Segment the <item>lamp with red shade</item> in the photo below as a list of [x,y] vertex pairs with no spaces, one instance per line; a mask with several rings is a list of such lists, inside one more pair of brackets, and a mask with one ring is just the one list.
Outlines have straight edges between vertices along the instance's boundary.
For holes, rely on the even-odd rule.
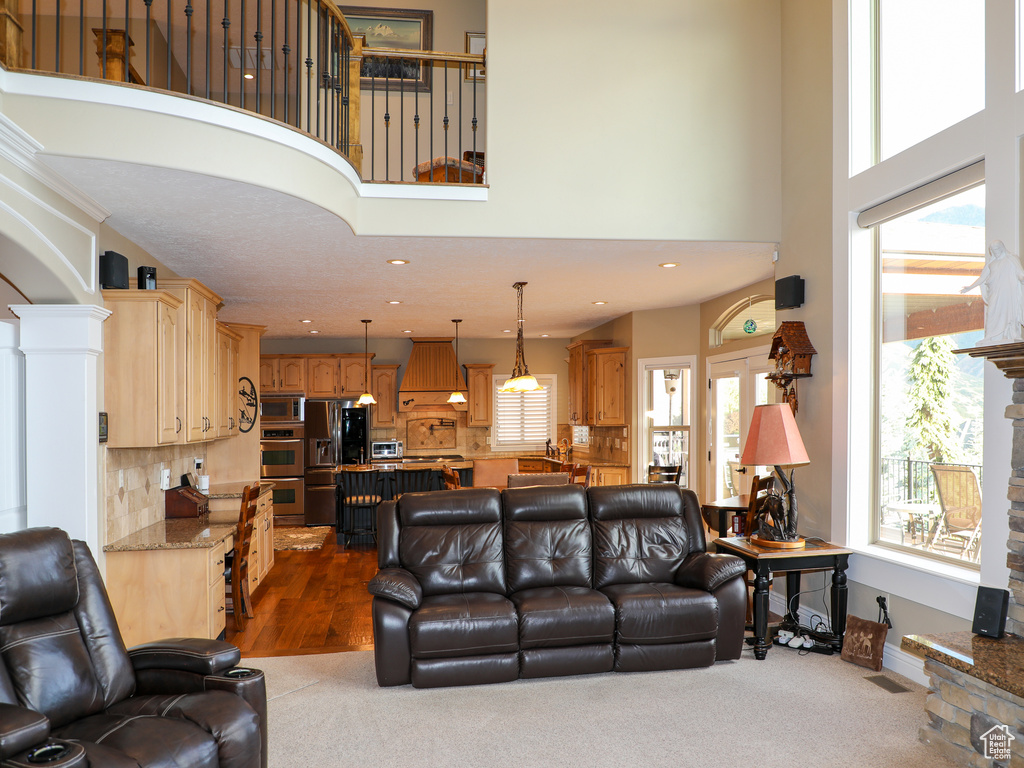
[[[750,540],[759,545],[772,548],[797,548],[803,546],[805,540],[796,533],[798,518],[797,502],[793,482],[793,467],[810,463],[790,406],[786,403],[755,406],[740,463],[744,465],[772,465],[783,487],[782,495],[769,495],[758,514],[759,530],[750,530]],[[788,480],[784,471],[785,466],[790,468]]]

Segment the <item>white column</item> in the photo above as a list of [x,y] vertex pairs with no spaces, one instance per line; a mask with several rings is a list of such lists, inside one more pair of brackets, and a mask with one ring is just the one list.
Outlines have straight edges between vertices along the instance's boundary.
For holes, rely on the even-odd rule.
[[0,321],[0,534],[26,528],[25,433],[25,375],[24,356],[19,349],[19,321]]
[[99,515],[98,448],[98,356],[102,349],[102,322],[111,314],[108,310],[93,305],[12,305],[11,309],[21,320],[21,349],[25,355],[25,378],[27,523],[29,527],[50,526],[62,528],[73,538],[84,540],[95,555],[101,551],[102,543]]

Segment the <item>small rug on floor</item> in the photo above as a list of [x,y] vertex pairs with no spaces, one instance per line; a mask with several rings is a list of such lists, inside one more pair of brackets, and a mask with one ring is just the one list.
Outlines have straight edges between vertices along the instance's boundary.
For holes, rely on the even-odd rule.
[[330,526],[324,527],[275,527],[274,534],[274,551],[287,550],[316,550],[322,547],[326,539],[333,531]]

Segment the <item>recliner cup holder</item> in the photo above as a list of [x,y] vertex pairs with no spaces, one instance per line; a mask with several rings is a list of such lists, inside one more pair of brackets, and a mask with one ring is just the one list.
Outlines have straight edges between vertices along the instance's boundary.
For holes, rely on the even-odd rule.
[[223,673],[223,676],[232,679],[245,679],[258,675],[257,671],[252,669],[237,667]]
[[72,745],[65,743],[50,743],[33,749],[28,752],[25,759],[30,763],[44,765],[56,762],[68,756],[72,750]]

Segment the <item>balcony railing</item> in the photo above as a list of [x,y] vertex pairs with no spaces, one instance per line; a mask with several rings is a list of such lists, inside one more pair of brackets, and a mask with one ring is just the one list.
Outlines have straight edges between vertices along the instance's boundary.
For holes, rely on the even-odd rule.
[[[456,170],[456,177],[430,180],[481,183],[482,150],[476,73],[483,71],[483,55],[364,48],[364,38],[354,37],[344,17],[331,0],[0,0],[0,63],[11,69],[104,80],[175,93],[238,108],[290,125],[325,143],[349,159],[365,180],[417,181],[414,165],[439,157]],[[363,157],[363,131],[369,132],[370,155],[366,164]],[[464,71],[472,87],[461,87]],[[406,76],[412,71],[427,87]],[[367,101],[370,107],[366,117],[361,113]],[[449,80],[461,85],[449,91]]]

